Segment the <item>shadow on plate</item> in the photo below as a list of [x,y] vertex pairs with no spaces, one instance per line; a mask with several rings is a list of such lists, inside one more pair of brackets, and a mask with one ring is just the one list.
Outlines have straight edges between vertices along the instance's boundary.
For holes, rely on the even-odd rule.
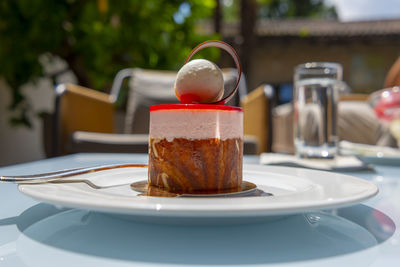
[[[396,228],[394,222],[382,212],[363,205],[359,205],[326,212],[317,212],[291,216],[278,220],[255,224],[222,226],[202,226],[147,224],[125,220],[105,214],[80,210],[67,210],[60,212],[48,205],[40,204],[25,211],[16,221],[18,228],[23,232],[17,241],[17,255],[30,266],[49,265],[56,266],[60,264],[59,259],[68,256],[69,262],[79,262],[83,264],[109,265],[111,260],[113,266],[118,266],[119,260],[147,263],[236,265],[243,264],[281,263],[308,260],[312,260],[348,254],[376,246],[392,236]],[[374,259],[363,254],[360,259],[364,264]],[[46,218],[37,215],[38,213],[52,215]],[[101,257],[102,261],[90,256]],[[45,257],[35,257],[38,255],[49,255]]]

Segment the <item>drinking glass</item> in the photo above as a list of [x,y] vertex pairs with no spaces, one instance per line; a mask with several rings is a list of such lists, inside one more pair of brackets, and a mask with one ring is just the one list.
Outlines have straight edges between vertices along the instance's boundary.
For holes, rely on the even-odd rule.
[[331,159],[336,156],[338,139],[337,132],[337,116],[339,93],[344,87],[342,80],[343,70],[341,65],[337,63],[325,62],[311,62],[299,65],[295,68],[294,81],[294,142],[296,155],[301,158],[322,158]]

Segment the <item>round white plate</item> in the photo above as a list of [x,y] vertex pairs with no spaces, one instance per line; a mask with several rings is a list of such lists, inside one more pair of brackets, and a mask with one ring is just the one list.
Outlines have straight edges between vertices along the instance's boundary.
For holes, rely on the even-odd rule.
[[137,220],[148,220],[160,222],[197,222],[213,220],[238,220],[244,222],[271,216],[292,214],[351,205],[367,199],[377,194],[378,188],[370,182],[351,176],[335,173],[295,168],[257,165],[244,165],[243,179],[256,184],[258,188],[274,196],[231,197],[223,198],[173,198],[138,196],[138,192],[131,190],[129,184],[133,182],[147,179],[147,169],[134,167],[115,169],[85,174],[72,177],[76,179],[88,179],[98,185],[117,185],[113,187],[104,189],[94,189],[83,183],[53,184],[20,185],[19,190],[23,193],[38,200],[66,207],[78,208],[104,212],[128,215]]

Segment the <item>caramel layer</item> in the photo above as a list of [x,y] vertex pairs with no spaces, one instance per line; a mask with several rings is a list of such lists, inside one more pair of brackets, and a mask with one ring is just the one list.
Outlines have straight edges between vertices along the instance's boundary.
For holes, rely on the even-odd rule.
[[149,185],[159,187],[172,192],[184,193],[197,192],[210,192],[215,193],[224,190],[240,187],[242,182],[243,141],[239,138],[222,140],[217,138],[189,140],[182,138],[176,138],[172,140],[150,138],[149,149]]

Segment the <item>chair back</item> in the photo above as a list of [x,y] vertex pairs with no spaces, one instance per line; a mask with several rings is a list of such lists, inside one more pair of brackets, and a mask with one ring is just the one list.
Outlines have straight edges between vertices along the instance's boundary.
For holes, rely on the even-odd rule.
[[149,115],[149,107],[158,104],[162,104],[179,103],[174,92],[174,85],[176,74],[176,72],[170,71],[146,70],[137,68],[133,69],[129,84],[129,96],[127,102],[127,106],[125,118],[124,133],[148,133]]
[[269,152],[271,149],[271,128],[271,103],[274,93],[273,86],[266,84],[260,86],[248,94],[247,96],[243,97],[240,104],[243,109],[244,113],[244,135],[254,136],[259,144],[257,153],[265,152]]
[[110,95],[77,85],[71,84],[61,84],[56,87],[55,121],[53,128],[53,142],[51,155],[55,156],[56,155],[65,154],[67,150],[66,146],[72,134],[77,131],[82,131],[106,133],[110,133],[114,132],[114,115],[113,100]]

